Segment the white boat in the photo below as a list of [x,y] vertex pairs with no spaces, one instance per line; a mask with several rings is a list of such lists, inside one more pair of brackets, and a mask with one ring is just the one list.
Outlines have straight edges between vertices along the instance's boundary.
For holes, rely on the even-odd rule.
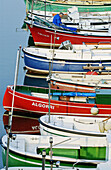
[[110,116],[108,119],[102,118],[87,117],[73,116],[66,116],[58,115],[60,116],[54,115],[50,115],[50,117],[49,119],[49,115],[44,115],[39,118],[40,127],[40,131],[41,135],[45,135],[61,136],[67,136],[65,137],[72,136],[72,137],[79,136],[88,136],[103,137],[107,136],[107,135],[111,129],[111,121]]
[[[51,83],[51,88],[58,89],[60,89],[70,91],[87,92],[95,92],[96,89],[110,89],[111,87],[111,75],[109,74],[101,75],[103,74],[96,74],[98,73],[94,71],[90,71],[85,74],[59,74],[55,73],[57,74],[52,74],[51,79],[50,77]],[[49,75],[47,78],[48,81],[49,77]]]
[[[97,168],[98,164],[107,162],[110,158],[110,154],[109,154],[111,149],[108,144],[107,138],[105,137],[101,138],[95,137],[51,137],[47,136],[31,135],[23,135],[17,134],[19,135],[13,136],[16,138],[10,140],[9,153],[9,158],[10,162],[9,167],[17,167],[21,165],[25,167],[27,166],[34,167],[41,167],[43,158],[42,155],[44,150],[46,151],[45,162],[45,166],[46,168],[50,168],[50,164],[53,163],[53,168],[56,168],[57,162],[59,160],[60,164],[59,168],[67,169],[74,168],[74,169],[77,167],[86,168],[86,170],[90,168]],[[6,160],[7,138],[7,134],[2,137],[2,150],[3,156],[2,154],[3,162],[4,166],[5,166]]]
[[[94,16],[90,14],[89,16],[79,16],[79,13],[76,14],[64,15],[62,19],[62,23],[68,27],[72,27],[75,28],[85,31],[89,30],[94,31],[94,30],[99,31],[110,32],[111,16]],[[47,15],[45,16],[43,12],[41,13],[37,13],[37,11],[33,11],[32,14],[29,10],[28,15],[28,17],[29,19],[34,21],[35,20],[36,22],[37,17],[39,17],[43,19],[45,18],[52,23],[53,22],[53,18],[54,16],[52,14],[46,13]]]
[[89,47],[91,46],[85,46],[83,45],[76,50],[76,46],[73,46],[72,49],[73,50],[54,49],[56,50],[51,49],[39,48],[34,48],[28,47],[23,49],[24,55],[24,59],[25,65],[28,70],[30,70],[44,74],[48,74],[49,70],[49,60],[53,61],[53,68],[52,72],[55,73],[85,73],[89,71],[90,70],[94,70],[98,72],[107,72],[107,73],[111,71],[111,48],[110,50],[106,44],[106,48],[100,48],[100,49],[93,46],[95,48],[93,49]]

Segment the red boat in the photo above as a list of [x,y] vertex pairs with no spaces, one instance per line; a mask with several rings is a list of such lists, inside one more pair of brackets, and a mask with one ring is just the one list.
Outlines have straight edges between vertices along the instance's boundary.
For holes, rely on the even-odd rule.
[[[12,127],[11,129],[12,133],[19,134],[40,134],[40,131],[38,119],[40,117],[31,117],[29,114],[27,115],[23,113],[18,112],[14,112],[13,114],[12,121],[13,119],[12,123]],[[8,112],[5,112],[3,115],[3,120],[4,126],[6,130],[7,133],[7,128],[9,117]]]
[[[106,90],[102,92],[101,90],[97,90],[99,91],[95,93],[89,93],[69,92],[62,91],[56,90],[51,90],[50,110],[50,114],[64,115],[81,116],[89,116],[106,117],[111,116],[111,99],[110,101],[111,95],[111,90]],[[46,88],[23,86],[16,86],[16,90],[14,94],[14,108],[13,106],[14,111],[20,110],[19,111],[29,112],[32,116],[35,115],[41,115],[48,114],[49,110],[49,104],[48,89]],[[13,86],[8,86],[4,95],[3,102],[4,109],[8,111],[10,111],[12,106],[13,88]]]
[[111,34],[102,32],[92,32],[88,33],[88,30],[86,33],[82,32],[75,32],[61,28],[57,27],[58,26],[53,25],[47,21],[42,19],[37,18],[38,20],[33,23],[32,22],[31,20],[25,20],[25,22],[28,26],[32,35],[35,45],[40,46],[49,46],[53,45],[57,47],[60,46],[61,43],[67,40],[71,40],[69,41],[73,44],[84,44],[82,43],[96,44],[102,42],[107,43],[111,42]]

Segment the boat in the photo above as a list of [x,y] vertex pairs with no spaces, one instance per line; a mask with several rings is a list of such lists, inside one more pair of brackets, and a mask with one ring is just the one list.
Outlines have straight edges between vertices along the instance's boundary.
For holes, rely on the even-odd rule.
[[[38,23],[42,25],[44,24],[44,25],[55,28],[55,29],[61,29],[61,28],[65,30],[70,31],[74,33],[84,34],[91,35],[98,35],[102,36],[102,34],[105,35],[110,35],[111,31],[111,24],[110,26],[111,20],[111,16],[94,16],[90,15],[85,17],[81,16],[79,18],[79,13],[78,16],[74,15],[75,14],[64,16],[66,15],[62,15],[62,24],[60,26],[53,23],[53,17],[49,16],[40,16],[37,14],[33,12],[29,13],[28,11],[27,19],[24,24],[27,24],[27,21],[31,21],[30,22],[33,26],[33,23]],[[56,28],[55,27],[56,25]]]
[[[50,93],[51,98],[50,105],[50,113],[54,115],[59,115],[76,116],[103,117],[108,118],[111,114],[111,99],[110,101],[111,95],[111,90],[109,89],[98,89],[93,93],[89,93],[73,92],[57,90],[51,89],[51,95]],[[49,89],[47,88],[34,87],[30,86],[17,85],[14,97],[14,105],[13,107],[14,111],[18,111],[29,112],[32,116],[36,114],[39,116],[41,116],[49,113]],[[9,86],[8,85],[4,95],[3,102],[3,106],[5,110],[10,111],[12,107],[13,88],[13,84]]]
[[[72,12],[71,14],[70,10],[68,13],[63,15],[62,20],[62,22],[65,26],[70,27],[74,27],[78,29],[91,30],[100,30],[109,31],[111,22],[111,15],[101,16],[99,12],[98,15],[88,14],[87,15],[83,14],[84,15],[80,16],[79,12]],[[45,15],[42,11],[38,13],[39,12],[35,10],[35,11],[31,12],[33,11],[28,11],[27,15],[28,19],[35,21],[36,21],[36,17],[46,18],[46,19],[52,23],[53,21],[53,16],[50,12],[50,16],[46,11],[46,17]]]
[[[68,91],[85,92],[95,92],[95,89],[110,89],[111,87],[111,76],[110,74],[106,74],[102,75],[103,74],[98,74],[94,71],[90,71],[85,74],[52,74],[50,81],[51,79],[51,88],[58,89],[66,90]],[[47,77],[47,81],[49,78],[50,77]]]
[[98,50],[94,49],[96,50],[87,49],[89,48],[76,50],[73,47],[72,50],[54,49],[37,48],[33,47],[25,47],[22,49],[24,56],[24,61],[26,69],[32,71],[32,72],[36,72],[40,74],[47,74],[48,76],[49,70],[49,63],[51,63],[51,72],[54,73],[71,73],[69,74],[78,73],[86,73],[91,70],[94,70],[99,73],[109,73],[111,70],[111,50],[109,49],[104,50],[102,49]]
[[[9,167],[22,166],[41,167],[42,165],[42,151],[45,150],[46,152],[45,162],[45,166],[46,168],[50,168],[52,162],[53,163],[53,167],[56,167],[56,162],[59,161],[60,163],[60,168],[72,168],[76,167],[85,168],[96,168],[99,163],[106,163],[110,158],[110,148],[106,137],[101,138],[95,137],[81,137],[83,138],[77,137],[55,137],[36,135],[24,135],[17,134],[17,135],[12,137],[10,141],[9,152]],[[3,161],[3,165],[5,165],[6,158],[7,140],[7,135],[2,136],[2,149],[3,157],[2,155]]]
[[84,43],[97,44],[101,42],[107,43],[105,42],[111,42],[111,34],[109,29],[109,32],[105,32],[101,30],[97,32],[98,31],[92,30],[83,31],[81,30],[76,30],[76,29],[71,27],[70,29],[65,27],[66,28],[56,26],[50,22],[42,18],[42,19],[38,17],[37,16],[36,21],[29,20],[29,19],[23,21],[28,25],[28,27],[32,35],[35,45],[36,46],[52,46],[59,47],[61,43],[67,40],[71,40],[69,41],[73,44],[82,44]]
[[[52,0],[54,1],[50,0],[51,1],[47,0],[46,4],[44,4],[44,0],[39,0],[41,1],[35,1],[33,4],[33,10],[38,10],[38,12],[39,14],[39,11],[43,11],[44,13],[45,9],[45,5],[46,7],[46,11],[53,12],[53,13],[58,12],[67,12],[68,8],[70,8],[74,6],[77,6],[78,7],[78,11],[81,12],[107,12],[111,11],[111,4],[110,0],[108,1],[62,1]],[[26,8],[27,10],[31,10],[32,8],[32,1],[30,0],[28,4],[27,1],[28,0],[24,0],[26,4]]]
[[[40,134],[39,122],[38,121],[39,116],[36,115],[35,118],[33,115],[33,117],[28,113],[27,115],[25,112],[25,115],[22,111],[22,113],[15,111],[17,112],[13,112],[12,121],[13,119],[12,123],[11,132],[14,134]],[[9,114],[10,113],[6,111],[3,115],[3,121],[4,127],[6,131],[7,134],[8,128]]]
[[[98,74],[94,71],[90,71],[84,74],[52,74],[51,77],[50,82],[51,80],[51,88],[54,89],[60,89],[68,91],[85,92],[95,92],[95,89],[110,89],[111,87],[111,75],[109,74]],[[49,76],[45,75],[40,75],[34,72],[27,71],[24,78],[24,84],[22,85],[31,86],[35,86],[48,88],[49,86],[48,84]]]
[[[111,127],[111,117],[107,118],[108,119],[102,118],[87,117],[75,116],[69,116],[57,115],[44,115],[39,118],[40,127],[40,131],[41,135],[52,136],[63,136],[68,137],[73,136],[71,137],[80,136],[88,136],[99,137],[103,137],[107,136],[108,133],[110,133]],[[49,117],[49,116],[50,116],[50,120]]]

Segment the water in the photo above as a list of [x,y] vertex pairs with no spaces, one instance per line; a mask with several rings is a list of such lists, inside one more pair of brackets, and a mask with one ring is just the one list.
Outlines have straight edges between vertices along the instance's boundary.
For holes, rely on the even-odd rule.
[[[24,0],[1,0],[0,3],[0,139],[1,141],[1,137],[5,134],[5,132],[2,119],[4,111],[2,103],[4,94],[6,89],[7,85],[10,85],[14,83],[15,66],[16,64],[17,51],[20,45],[23,47],[28,45],[27,44],[28,40],[29,32],[21,30],[22,24],[23,26],[23,21],[25,18],[25,13],[26,9],[25,5]],[[20,59],[20,63],[18,77],[18,83],[16,84],[23,84],[24,78],[25,73],[23,69],[24,63],[23,59],[21,57]],[[3,167],[1,150],[1,146],[0,149],[0,169]]]

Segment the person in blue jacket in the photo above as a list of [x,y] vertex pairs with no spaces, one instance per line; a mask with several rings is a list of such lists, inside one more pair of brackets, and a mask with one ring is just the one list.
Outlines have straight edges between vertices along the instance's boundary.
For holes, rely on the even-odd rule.
[[60,13],[55,15],[53,19],[53,23],[58,26],[60,26],[62,24],[61,19],[64,14],[60,12]]
[[68,27],[66,25],[62,24],[61,19],[62,18],[64,14],[61,12],[60,13],[55,15],[53,19],[53,23],[57,26],[62,27],[64,29],[70,30],[71,31],[75,34],[77,34],[77,31],[76,33],[77,29],[78,28]]

